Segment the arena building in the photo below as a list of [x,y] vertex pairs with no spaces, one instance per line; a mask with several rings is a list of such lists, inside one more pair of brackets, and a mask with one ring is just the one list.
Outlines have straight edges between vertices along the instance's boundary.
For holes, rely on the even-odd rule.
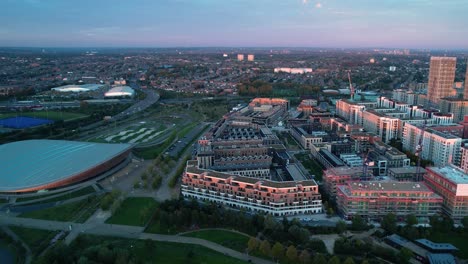
[[90,179],[106,175],[106,172],[117,168],[123,163],[128,160],[132,148],[132,144],[109,144],[85,142],[79,142],[59,140],[26,140],[0,145],[0,194],[7,195],[16,195],[60,189],[84,182]]
[[107,92],[105,93],[105,97],[133,97],[135,94],[135,92],[131,87],[127,86],[118,86],[112,88]]
[[104,86],[105,85],[99,84],[84,84],[82,85],[67,85],[54,88],[50,89],[53,91],[62,92],[87,92],[97,90]]

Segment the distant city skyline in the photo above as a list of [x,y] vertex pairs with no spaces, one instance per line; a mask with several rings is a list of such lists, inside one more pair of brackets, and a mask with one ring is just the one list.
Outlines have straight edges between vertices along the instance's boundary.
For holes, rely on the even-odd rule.
[[468,21],[465,16],[468,11],[468,1],[464,0],[379,0],[357,0],[353,1],[339,0],[283,0],[279,1],[259,0],[236,0],[230,1],[208,0],[142,0],[128,1],[116,0],[82,1],[43,0],[5,0],[0,2],[2,13],[0,17],[0,46],[5,47],[217,47],[304,47],[359,48],[373,47],[392,48],[468,49]]

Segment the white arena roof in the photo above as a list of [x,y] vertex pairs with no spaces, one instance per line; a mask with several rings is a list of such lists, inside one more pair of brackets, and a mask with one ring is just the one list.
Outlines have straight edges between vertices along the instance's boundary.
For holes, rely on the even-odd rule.
[[118,87],[114,87],[107,92],[105,94],[106,97],[111,97],[128,96],[134,96],[135,92],[131,87],[127,86],[116,86]]
[[67,85],[54,88],[53,88],[50,90],[61,92],[85,92],[92,91],[96,90],[100,88],[105,85],[99,84],[85,84],[81,85]]

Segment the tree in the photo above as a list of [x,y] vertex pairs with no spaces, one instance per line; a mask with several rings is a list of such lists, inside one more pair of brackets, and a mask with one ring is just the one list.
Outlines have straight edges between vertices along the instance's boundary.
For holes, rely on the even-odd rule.
[[327,261],[324,255],[319,253],[317,254],[316,254],[313,260],[313,263],[316,264],[327,264]]
[[341,262],[338,256],[334,255],[336,256],[333,256],[330,260],[329,258],[328,264],[340,264]]
[[468,230],[468,216],[464,216],[462,220],[462,224],[463,224],[465,230]]
[[287,258],[292,262],[295,262],[297,259],[297,252],[296,248],[292,245],[290,245],[287,249],[286,254]]
[[369,264],[368,260],[366,259],[365,259],[360,263],[363,264]]
[[406,222],[408,226],[413,226],[418,224],[418,220],[416,216],[413,214],[408,214],[406,218]]
[[264,255],[269,256],[270,256],[271,252],[271,248],[270,244],[267,240],[263,240],[260,246],[260,250]]
[[339,234],[341,234],[345,232],[347,228],[347,224],[343,220],[339,220],[341,221],[338,221],[335,228],[336,228],[336,232]]
[[365,223],[363,218],[359,215],[357,215],[353,217],[352,222],[352,226],[353,230],[364,230],[366,227],[366,223]]
[[409,263],[409,261],[413,256],[413,255],[412,251],[406,248],[401,248],[398,255],[400,259],[401,263]]
[[304,264],[308,264],[311,263],[311,257],[309,253],[306,249],[304,249],[299,256],[300,263]]
[[355,264],[354,260],[352,259],[354,258],[349,257],[347,258],[346,259],[343,263],[344,264]]
[[272,256],[273,256],[275,260],[280,260],[284,255],[284,248],[282,244],[278,242],[276,242],[273,247],[272,250]]
[[396,215],[393,213],[388,213],[388,214],[384,216],[381,223],[381,227],[390,233],[394,233],[397,231],[397,227],[396,220],[397,222]]
[[334,213],[334,211],[332,207],[328,207],[327,212],[326,212],[328,217],[331,217]]
[[254,237],[250,237],[249,241],[248,242],[248,252],[252,252],[256,250],[257,249],[259,245],[259,241]]

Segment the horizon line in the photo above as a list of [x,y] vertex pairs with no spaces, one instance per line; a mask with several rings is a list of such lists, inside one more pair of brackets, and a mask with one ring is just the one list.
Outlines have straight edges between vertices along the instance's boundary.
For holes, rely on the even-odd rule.
[[71,49],[319,49],[342,50],[365,49],[395,49],[427,51],[468,51],[468,47],[464,48],[453,48],[455,47],[447,48],[437,48],[417,47],[419,48],[411,47],[385,47],[373,46],[351,47],[335,47],[313,46],[215,46],[196,46],[198,45],[190,46],[176,46],[178,45],[170,46],[112,46],[110,45],[104,46],[39,46],[0,46],[0,49]]

